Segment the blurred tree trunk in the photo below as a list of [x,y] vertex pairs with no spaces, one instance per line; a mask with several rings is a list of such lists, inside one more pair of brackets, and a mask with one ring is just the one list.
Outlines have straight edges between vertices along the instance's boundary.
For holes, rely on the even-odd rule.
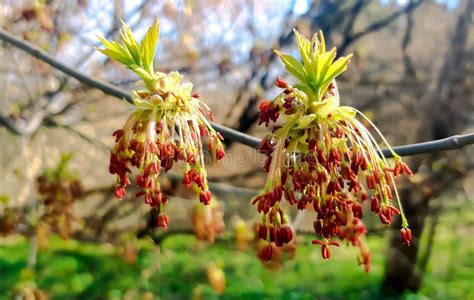
[[[419,140],[438,139],[446,137],[462,130],[468,121],[462,114],[472,110],[465,106],[473,105],[463,92],[465,73],[465,60],[467,56],[467,45],[471,13],[474,9],[474,0],[465,0],[461,5],[460,12],[453,35],[446,41],[450,41],[444,63],[440,71],[431,101],[427,101],[425,109],[427,113],[418,133]],[[436,175],[432,169],[429,176],[420,184],[408,184],[401,190],[400,194],[407,218],[413,233],[413,244],[409,247],[402,244],[398,230],[393,233],[390,242],[383,285],[384,289],[399,294],[406,289],[416,291],[422,286],[423,272],[417,265],[417,259],[419,252],[420,240],[428,213],[428,204],[433,193],[437,193],[448,185],[444,182],[449,174]],[[422,164],[431,168],[433,164],[442,154],[433,154],[428,156],[417,156],[411,162],[412,169],[417,170]],[[399,218],[393,228],[400,228]]]

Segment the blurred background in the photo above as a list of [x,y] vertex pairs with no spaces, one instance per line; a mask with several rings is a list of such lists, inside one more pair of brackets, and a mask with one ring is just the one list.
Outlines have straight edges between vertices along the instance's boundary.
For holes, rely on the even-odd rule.
[[[277,261],[265,266],[256,258],[253,225],[259,219],[250,201],[266,178],[261,166],[264,157],[244,145],[226,141],[227,158],[218,163],[210,161],[209,178],[217,203],[212,207],[213,230],[202,226],[203,213],[193,194],[181,186],[179,169],[162,178],[162,185],[171,199],[169,207],[170,223],[168,230],[156,230],[156,214],[139,200],[129,196],[120,202],[113,197],[114,177],[108,174],[109,151],[113,143],[112,132],[122,126],[132,106],[79,82],[9,44],[0,42],[0,299],[194,299],[240,298],[245,299],[372,299],[389,298],[420,299],[474,299],[474,150],[472,146],[457,150],[407,157],[406,161],[417,174],[399,182],[400,192],[414,236],[414,246],[403,246],[399,237],[399,220],[390,227],[381,226],[368,210],[364,217],[369,228],[368,243],[372,252],[372,270],[367,274],[356,262],[357,250],[344,246],[334,250],[329,261],[322,261],[319,248],[312,246],[312,215],[299,215],[295,223],[299,232],[295,247],[286,248]],[[474,0],[406,1],[328,0],[258,1],[186,0],[180,1],[126,0],[58,0],[42,1],[0,0],[0,27],[38,46],[75,69],[129,91],[135,87],[136,77],[131,72],[97,52],[94,48],[99,46],[96,35],[116,40],[121,20],[125,20],[141,38],[155,16],[159,18],[161,31],[154,68],[164,72],[179,70],[214,111],[216,122],[261,138],[266,130],[256,125],[259,101],[273,97],[279,92],[272,86],[276,76],[285,76],[284,68],[271,49],[279,49],[296,54],[293,27],[308,36],[321,29],[329,44],[338,48],[338,55],[355,53],[350,65],[338,82],[342,103],[356,107],[370,117],[394,146],[431,140],[474,131]]]

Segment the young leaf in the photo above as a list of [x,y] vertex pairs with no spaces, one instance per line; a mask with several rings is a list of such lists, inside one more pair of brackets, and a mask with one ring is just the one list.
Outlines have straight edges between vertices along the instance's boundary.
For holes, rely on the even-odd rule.
[[153,25],[149,28],[144,38],[140,44],[140,48],[142,55],[143,66],[148,69],[150,73],[154,73],[153,68],[153,60],[155,52],[156,46],[159,36],[159,27],[157,18],[155,18]]
[[299,61],[292,56],[290,55],[277,50],[274,50],[284,64],[286,68],[286,70],[298,79],[304,82],[306,77],[306,73],[303,67]]

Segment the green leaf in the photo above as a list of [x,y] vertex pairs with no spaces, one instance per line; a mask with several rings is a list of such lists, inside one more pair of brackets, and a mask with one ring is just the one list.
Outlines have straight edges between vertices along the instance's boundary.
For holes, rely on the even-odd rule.
[[287,71],[300,80],[299,84],[301,84],[305,93],[314,101],[320,101],[326,90],[331,81],[346,70],[351,55],[341,58],[334,62],[336,55],[336,48],[332,48],[330,51],[326,51],[326,46],[323,33],[320,30],[319,34],[314,34],[311,41],[295,30],[296,41],[301,57],[302,62],[288,54],[275,50],[275,54],[279,55],[282,61],[285,65]]
[[311,42],[301,34],[297,31],[295,29],[293,30],[296,36],[296,40],[299,51],[302,58],[304,67],[307,69],[311,64],[311,58],[310,58],[312,51]]
[[315,120],[317,116],[314,114],[308,114],[310,115],[305,115],[301,117],[298,119],[296,128],[299,129],[303,129],[307,127]]
[[306,78],[306,73],[303,67],[299,61],[292,56],[290,55],[277,50],[274,50],[284,64],[287,71],[298,79],[304,82]]
[[[321,54],[320,59],[321,62],[318,66],[318,70],[319,78],[318,76],[319,81],[322,81],[325,77],[325,75],[327,71],[330,67],[335,57],[336,53],[336,48],[332,48],[331,51]],[[323,82],[318,82],[319,85]]]
[[349,63],[349,61],[352,56],[352,53],[348,55],[340,58],[335,62],[331,65],[324,79],[324,82],[331,81],[342,73],[346,70]]
[[112,42],[107,41],[105,38],[98,36],[99,41],[105,46],[105,49],[97,48],[97,50],[112,59],[120,62],[123,64],[127,65],[131,63],[133,63],[133,59],[130,55],[128,51],[121,45],[116,42],[112,41]]
[[342,120],[354,118],[356,116],[356,112],[352,107],[346,106],[339,106],[333,113],[333,120],[337,120],[344,119]]
[[337,97],[332,96],[320,102],[312,102],[310,105],[310,110],[318,115],[325,117],[339,107],[339,98]]
[[157,18],[155,18],[153,25],[149,28],[144,38],[140,44],[140,48],[142,55],[142,59],[144,67],[148,69],[151,73],[154,73],[153,68],[153,60],[155,53],[156,46],[159,36],[159,27]]
[[305,83],[304,82],[301,82],[296,84],[295,83],[295,87],[300,90],[304,92],[308,97],[308,98],[310,101],[314,101],[318,96],[313,90],[312,88]]
[[140,51],[140,49],[131,29],[125,22],[121,21],[122,23],[122,28],[120,31],[120,36],[122,40],[129,52],[133,58],[136,65],[142,66]]
[[0,203],[4,204],[8,204],[8,203],[10,199],[8,195],[7,194],[3,194],[1,195],[0,196]]

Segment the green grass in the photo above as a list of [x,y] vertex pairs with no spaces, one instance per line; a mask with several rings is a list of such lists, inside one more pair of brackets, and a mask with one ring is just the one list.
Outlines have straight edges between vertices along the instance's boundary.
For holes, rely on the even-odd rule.
[[[228,238],[204,249],[198,250],[193,236],[173,236],[166,239],[160,247],[155,247],[149,242],[143,242],[136,264],[130,265],[123,261],[117,249],[110,245],[94,245],[71,240],[63,241],[57,238],[52,239],[48,250],[39,252],[35,280],[38,287],[45,291],[54,299],[121,299],[127,296],[131,299],[139,299],[145,292],[150,292],[162,299],[187,299],[200,294],[202,299],[381,299],[383,295],[379,288],[382,280],[387,238],[370,235],[368,242],[373,254],[372,270],[368,275],[355,262],[356,251],[351,248],[342,247],[333,251],[331,261],[322,261],[319,248],[312,246],[308,237],[299,247],[296,258],[287,262],[281,271],[270,271],[262,267],[252,251],[242,252],[234,250],[234,243]],[[442,226],[447,219],[441,219],[438,228],[432,255],[422,289],[416,294],[404,294],[403,299],[474,299],[473,285],[474,277],[474,248],[471,227]],[[23,276],[29,249],[29,241],[19,237],[14,237],[0,243],[0,299],[9,298],[12,290]],[[227,282],[225,294],[217,297],[210,286],[206,274],[206,266],[214,261],[223,267]]]

